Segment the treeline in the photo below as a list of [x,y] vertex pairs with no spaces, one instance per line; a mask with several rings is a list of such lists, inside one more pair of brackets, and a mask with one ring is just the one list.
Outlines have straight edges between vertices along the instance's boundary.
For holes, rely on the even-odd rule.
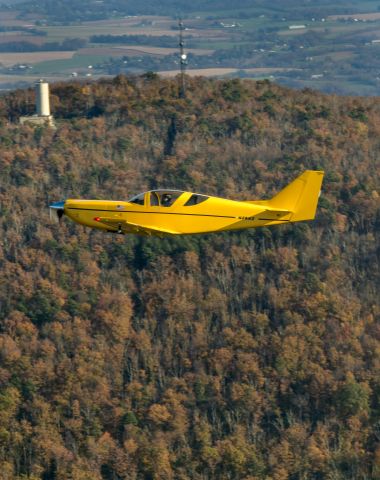
[[29,35],[42,36],[46,36],[48,32],[34,28],[29,27],[15,26],[7,26],[1,25],[0,28],[0,32],[24,32]]
[[85,39],[75,38],[69,38],[59,42],[49,42],[38,44],[26,41],[16,41],[0,43],[0,52],[28,52],[51,51],[75,51],[86,46],[87,42]]
[[[164,80],[151,73],[140,77],[121,76],[93,83],[58,83],[51,86],[51,101],[57,129],[18,124],[18,117],[34,108],[34,90],[13,92],[0,98],[0,467],[3,480],[171,480],[222,480],[380,479],[380,426],[379,194],[380,100],[329,96],[308,90],[292,91],[267,82],[186,78],[186,98],[179,98],[178,79]],[[71,197],[125,199],[138,192],[157,187],[169,187],[245,200],[270,197],[305,169],[324,169],[325,178],[316,221],[241,232],[159,239],[98,233],[63,219],[60,225],[49,222],[48,203]]]
[[148,45],[152,46],[163,47],[176,48],[177,44],[177,40],[175,37],[167,35],[158,36],[144,35],[94,35],[90,37],[90,42],[95,43],[104,43],[136,45]]

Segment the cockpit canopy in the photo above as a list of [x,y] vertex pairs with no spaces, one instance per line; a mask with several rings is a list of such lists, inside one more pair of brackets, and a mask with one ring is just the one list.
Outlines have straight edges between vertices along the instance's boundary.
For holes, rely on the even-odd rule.
[[[128,200],[129,203],[134,203],[140,205],[144,205],[166,207],[171,207],[182,195],[188,193],[183,191],[175,190],[155,190],[137,195]],[[201,203],[208,199],[209,197],[205,195],[197,194],[192,194],[188,199],[187,194],[186,197],[186,201],[182,206],[193,206]]]
[[157,190],[150,192],[150,206],[156,206],[169,207],[174,204],[174,202],[185,192],[173,190]]
[[140,205],[144,205],[145,193],[142,193],[135,196],[134,196],[128,200],[128,203],[134,203]]

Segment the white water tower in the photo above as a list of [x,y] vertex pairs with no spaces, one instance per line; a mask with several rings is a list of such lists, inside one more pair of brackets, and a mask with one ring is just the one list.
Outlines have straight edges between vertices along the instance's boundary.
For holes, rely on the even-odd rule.
[[55,128],[53,118],[50,111],[49,84],[45,80],[41,79],[35,84],[36,100],[36,114],[29,116],[24,116],[20,117],[20,123],[22,124],[27,123],[35,125],[44,125],[48,124],[50,127]]
[[50,117],[50,110],[49,89],[49,85],[45,80],[40,79],[36,84],[35,89],[36,87],[36,104],[37,116],[44,117]]

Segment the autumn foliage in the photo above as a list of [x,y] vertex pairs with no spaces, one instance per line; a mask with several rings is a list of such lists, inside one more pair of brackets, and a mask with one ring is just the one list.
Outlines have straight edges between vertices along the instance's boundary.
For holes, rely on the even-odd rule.
[[[329,96],[310,91],[290,91],[265,81],[187,79],[187,98],[178,99],[178,82],[149,75],[137,78],[118,77],[85,85],[76,82],[52,85],[52,108],[58,129],[18,125],[18,116],[33,112],[33,91],[16,91],[0,98],[0,473],[3,480],[171,480],[229,479],[233,480],[380,479],[380,359],[379,272],[380,100]],[[49,222],[48,203],[71,197],[123,199],[154,187],[171,187],[239,199],[268,198],[305,169],[323,169],[326,173],[316,221],[234,233],[159,239],[107,234],[90,230],[63,219],[60,226]]]

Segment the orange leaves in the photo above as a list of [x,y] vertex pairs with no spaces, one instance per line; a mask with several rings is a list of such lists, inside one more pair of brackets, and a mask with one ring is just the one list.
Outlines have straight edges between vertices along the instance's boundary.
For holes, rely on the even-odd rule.
[[[0,138],[0,325],[0,369],[1,472],[11,480],[33,472],[36,477],[51,477],[50,462],[57,464],[56,478],[79,480],[110,478],[192,479],[205,478],[261,479],[318,478],[380,478],[377,431],[380,348],[377,259],[379,100],[353,100],[285,90],[265,82],[244,82],[244,86],[223,84],[229,100],[222,97],[218,81],[189,78],[189,103],[171,97],[177,90],[175,80],[117,78],[91,84],[91,95],[82,94],[83,85],[57,84],[59,127],[54,133],[4,123]],[[156,238],[121,237],[87,231],[62,220],[60,227],[49,223],[46,204],[68,196],[125,199],[133,193],[158,187],[176,187],[244,199],[266,198],[303,168],[325,168],[326,176],[317,219],[314,223],[202,237]],[[177,117],[174,156],[162,157],[168,120],[175,113]],[[348,118],[348,111],[360,115],[362,101],[366,118]],[[99,117],[84,118],[95,104]],[[244,93],[244,102],[230,100]]]
[[2,335],[0,338],[0,357],[2,361],[3,365],[11,365],[19,359],[21,355],[20,349],[18,347],[16,343],[10,336],[6,335]]
[[325,471],[327,470],[326,466],[329,459],[328,443],[326,444],[321,443],[317,435],[313,435],[310,439],[308,443],[307,450],[307,456],[310,462],[311,469],[316,472],[321,471]]
[[110,434],[109,432],[104,432],[101,436],[97,441],[96,447],[96,451],[97,455],[99,455],[103,461],[104,462],[109,456],[111,451],[114,449],[116,445],[114,440]]
[[165,393],[163,399],[167,408],[168,412],[170,412],[171,417],[168,421],[169,426],[173,431],[175,435],[182,439],[187,432],[189,426],[188,417],[188,412],[184,405],[187,400],[187,396],[176,392],[172,389],[168,389]]
[[132,304],[130,298],[126,293],[116,292],[104,292],[99,298],[96,310],[96,317],[100,327],[104,334],[118,341],[122,341],[128,337],[130,333],[130,320],[132,313]]
[[200,261],[199,257],[195,252],[191,251],[186,251],[184,254],[183,263],[184,261],[184,267],[186,271],[186,273],[192,273],[193,275],[199,273],[200,271]]
[[374,453],[373,470],[374,479],[376,479],[376,480],[380,478],[380,446],[377,446]]
[[6,330],[12,338],[17,337],[21,337],[25,340],[30,339],[37,333],[37,329],[30,320],[24,313],[15,310],[10,313],[4,321]]
[[223,463],[238,475],[241,476],[245,469],[245,464],[247,459],[243,451],[230,440],[224,440],[219,443],[218,448],[220,452],[222,459]]
[[212,361],[215,371],[220,375],[228,371],[231,366],[231,362],[233,358],[233,351],[227,348],[221,348],[217,349],[213,352]]
[[226,295],[217,288],[211,287],[208,291],[206,298],[202,301],[202,310],[205,314],[218,313],[222,316],[224,314],[227,301]]
[[165,423],[169,420],[171,416],[165,405],[154,404],[149,408],[148,413],[148,418],[157,426]]
[[235,349],[247,350],[250,351],[256,347],[257,347],[257,343],[253,336],[246,330],[242,328],[237,330],[233,330],[228,327],[223,330],[223,336],[228,345],[230,345]]
[[12,387],[8,387],[0,393],[0,426],[3,428],[8,428],[10,423],[17,412],[21,402],[21,397],[20,393],[16,388]]

